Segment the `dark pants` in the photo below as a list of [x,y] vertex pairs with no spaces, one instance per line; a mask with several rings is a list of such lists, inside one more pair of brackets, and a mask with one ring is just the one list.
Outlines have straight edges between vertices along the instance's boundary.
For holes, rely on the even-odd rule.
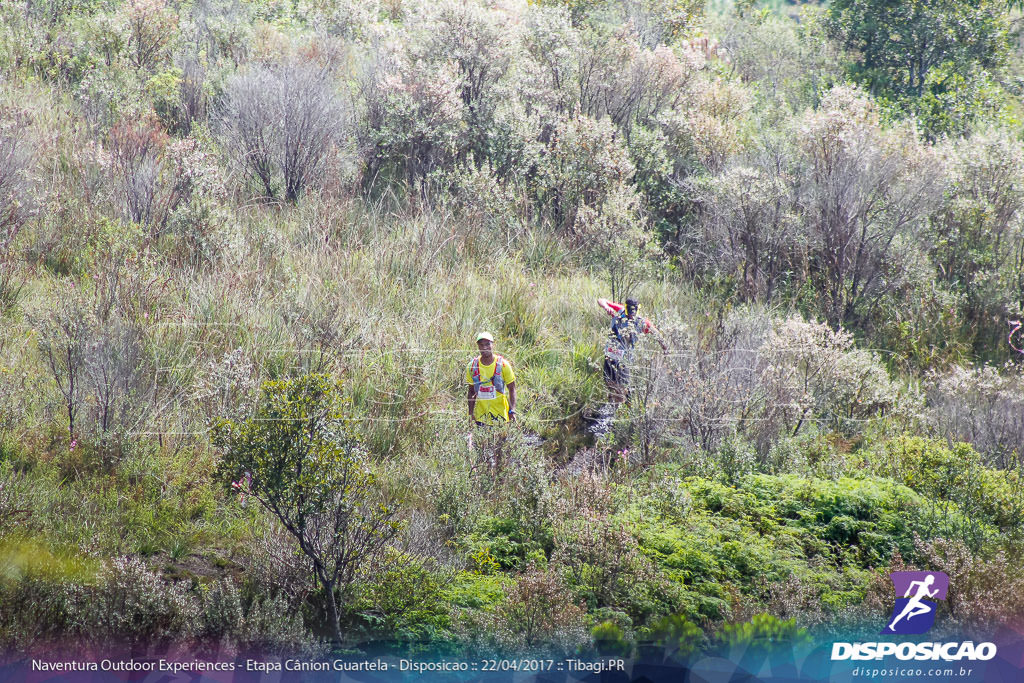
[[613,361],[606,357],[604,360],[603,368],[605,381],[625,387],[628,384],[630,376],[628,367],[616,361]]

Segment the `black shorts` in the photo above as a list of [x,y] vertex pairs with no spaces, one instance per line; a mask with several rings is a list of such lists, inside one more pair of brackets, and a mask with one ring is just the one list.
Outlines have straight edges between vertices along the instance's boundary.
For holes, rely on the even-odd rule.
[[623,386],[629,384],[629,368],[617,361],[613,361],[606,357],[604,360],[603,368],[605,381]]

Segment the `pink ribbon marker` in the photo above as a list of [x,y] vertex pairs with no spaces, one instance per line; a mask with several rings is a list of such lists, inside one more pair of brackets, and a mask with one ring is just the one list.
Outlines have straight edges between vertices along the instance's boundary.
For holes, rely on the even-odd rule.
[[1012,320],[1007,322],[1012,328],[1008,336],[1008,342],[1011,347],[1012,348],[1019,353],[1024,354],[1024,349],[1020,348],[1013,343],[1013,337],[1022,327],[1022,321],[1018,320]]

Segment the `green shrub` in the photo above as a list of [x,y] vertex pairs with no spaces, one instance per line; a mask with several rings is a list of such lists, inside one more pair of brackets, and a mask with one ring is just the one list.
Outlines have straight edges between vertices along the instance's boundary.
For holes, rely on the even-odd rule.
[[625,613],[636,623],[644,623],[651,617],[673,612],[677,605],[678,591],[646,556],[630,528],[623,520],[590,515],[575,519],[566,519],[555,528],[555,548],[551,558],[551,567],[559,571],[575,597],[590,609],[611,608]]
[[[693,621],[727,620],[738,601],[762,605],[787,616],[797,615],[818,622],[861,601],[866,570],[887,563],[896,551],[912,554],[917,536],[929,538],[962,528],[966,520],[955,506],[945,515],[935,515],[933,504],[900,484],[874,479],[815,480],[793,476],[751,475],[734,487],[695,477],[682,482],[692,502],[685,518],[663,512],[657,497],[636,500],[617,517],[631,524],[642,554],[671,584],[676,607],[660,612],[678,614]],[[773,587],[782,585],[793,586],[790,595]],[[664,470],[653,475],[660,481],[666,479]]]
[[379,639],[399,643],[430,643],[435,645],[451,639],[448,603],[439,577],[416,557],[391,550],[379,566],[374,568],[357,588],[357,597],[349,609],[353,620],[369,634]]
[[444,590],[446,601],[455,607],[479,610],[491,610],[506,599],[509,585],[512,581],[510,577],[504,574],[492,575],[483,575],[465,572],[456,575]]
[[985,98],[979,98],[976,83],[1003,62],[1010,47],[1008,6],[995,2],[964,3],[954,0],[933,3],[917,8],[880,2],[856,2],[841,0],[829,5],[827,25],[830,33],[848,47],[856,47],[857,57],[849,66],[851,76],[881,97],[899,102],[900,115],[912,112],[918,114],[927,132],[936,137],[943,134],[960,135],[969,130],[972,120],[985,113]]
[[684,659],[692,654],[704,644],[704,633],[702,629],[681,615],[670,615],[654,622],[649,626],[644,640],[650,642],[653,646],[663,649],[665,658]]
[[633,649],[633,643],[618,625],[610,621],[605,621],[592,628],[590,633],[595,648],[598,654],[603,657],[628,657]]
[[379,184],[382,191],[390,181],[409,190],[415,188],[434,172],[450,166],[469,142],[465,124],[466,106],[461,96],[462,78],[455,65],[448,63],[432,64],[410,59],[405,55],[396,55],[392,68],[375,73],[372,85],[367,92],[365,134],[368,140],[364,183],[368,190]]
[[982,465],[980,455],[967,443],[955,443],[950,446],[943,441],[908,435],[888,441],[885,447],[868,456],[871,468],[880,475],[891,477],[927,497],[939,502],[963,515],[965,524],[958,531],[972,538],[971,543],[976,547],[984,535],[981,525],[991,524],[1004,531],[1019,533],[1023,527],[1024,495],[1020,486],[1021,476],[1020,470],[995,470]]
[[778,645],[798,645],[810,642],[810,637],[806,629],[797,627],[795,619],[783,620],[769,614],[757,614],[749,622],[724,625],[717,635],[717,640],[726,647],[738,647],[745,646],[753,648],[768,649]]
[[477,531],[468,535],[462,539],[467,555],[479,573],[489,573],[488,567],[493,566],[495,570],[505,570],[519,568],[531,550],[540,549],[540,546],[532,541],[516,519],[506,518],[485,517],[478,523]]
[[[895,547],[906,553],[912,552],[914,534],[926,537],[942,536],[969,523],[959,508],[952,506],[938,515],[928,500],[900,484],[880,479],[856,479],[842,478],[836,481],[804,479],[790,475],[775,477],[755,475],[744,483],[744,494],[751,496],[763,506],[771,503],[777,511],[780,522],[790,529],[809,532],[811,539],[846,538],[857,553],[857,561],[862,566],[873,566],[886,560]],[[742,511],[742,500],[736,495],[730,499],[741,505],[737,512],[742,516],[749,516],[757,508]],[[829,546],[828,553],[842,556],[841,546]],[[991,533],[982,524],[981,533]]]

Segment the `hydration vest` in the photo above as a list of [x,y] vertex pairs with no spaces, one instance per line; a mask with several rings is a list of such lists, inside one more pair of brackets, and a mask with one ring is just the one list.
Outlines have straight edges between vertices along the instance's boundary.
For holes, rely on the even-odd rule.
[[493,376],[486,381],[482,380],[480,376],[479,357],[474,358],[471,365],[471,372],[474,389],[479,396],[481,385],[486,382],[492,384],[497,393],[504,394],[505,384],[502,378],[502,367],[504,362],[501,356],[495,354],[495,368]]
[[623,350],[632,350],[636,343],[638,335],[637,333],[638,321],[629,319],[626,313],[623,311],[613,319],[611,327],[611,337],[620,345]]

